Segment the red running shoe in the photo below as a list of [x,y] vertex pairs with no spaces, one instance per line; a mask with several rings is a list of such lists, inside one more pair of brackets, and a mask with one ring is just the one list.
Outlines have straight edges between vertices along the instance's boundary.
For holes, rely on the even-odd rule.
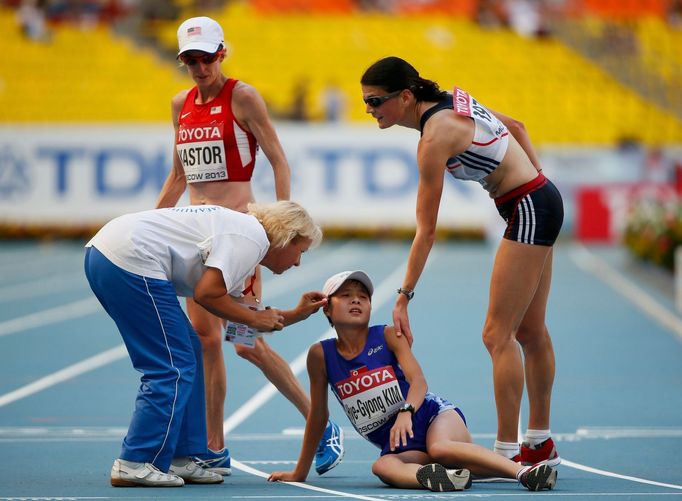
[[521,444],[521,464],[526,466],[540,463],[545,464],[551,467],[555,467],[561,463],[561,459],[558,454],[552,438],[549,438],[537,446],[531,446],[529,443],[525,442]]

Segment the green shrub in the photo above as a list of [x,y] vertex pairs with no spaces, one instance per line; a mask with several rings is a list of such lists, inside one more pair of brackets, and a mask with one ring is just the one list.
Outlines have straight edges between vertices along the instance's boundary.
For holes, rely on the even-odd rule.
[[645,199],[641,200],[635,205],[628,218],[624,234],[624,242],[633,254],[640,258],[654,263],[670,270],[674,270],[674,257],[676,248],[682,244],[682,201],[679,197],[673,200],[663,200]]

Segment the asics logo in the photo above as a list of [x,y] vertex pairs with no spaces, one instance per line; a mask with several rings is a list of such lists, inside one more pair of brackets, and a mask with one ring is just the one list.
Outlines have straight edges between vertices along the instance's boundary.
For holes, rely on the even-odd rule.
[[368,352],[367,351],[367,356],[370,356],[382,350],[384,346],[383,347],[383,344],[378,346],[370,348]]

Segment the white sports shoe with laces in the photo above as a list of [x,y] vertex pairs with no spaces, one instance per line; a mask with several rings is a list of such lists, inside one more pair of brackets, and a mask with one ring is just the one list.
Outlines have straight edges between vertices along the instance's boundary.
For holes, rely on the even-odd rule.
[[198,464],[192,458],[186,457],[181,458],[174,458],[168,472],[180,477],[188,484],[215,484],[224,482],[223,476],[217,473],[212,472],[204,468]]
[[111,471],[111,485],[117,487],[135,487],[139,486],[158,487],[180,487],[184,485],[184,480],[175,474],[164,473],[150,463],[142,463],[116,459],[113,464]]

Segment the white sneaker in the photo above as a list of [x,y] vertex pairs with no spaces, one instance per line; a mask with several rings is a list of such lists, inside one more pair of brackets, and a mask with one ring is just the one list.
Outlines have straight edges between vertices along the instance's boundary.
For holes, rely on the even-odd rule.
[[117,487],[133,487],[138,486],[161,487],[180,487],[184,485],[183,479],[174,474],[163,473],[151,463],[142,463],[116,459],[113,464],[111,471],[111,485]]
[[215,484],[224,482],[222,475],[212,472],[202,467],[190,458],[188,457],[187,457],[173,459],[168,472],[180,477],[188,484]]
[[469,470],[465,469],[446,469],[443,465],[436,463],[421,466],[418,470],[416,475],[419,483],[424,487],[434,492],[457,491],[467,489],[471,486],[472,480]]

